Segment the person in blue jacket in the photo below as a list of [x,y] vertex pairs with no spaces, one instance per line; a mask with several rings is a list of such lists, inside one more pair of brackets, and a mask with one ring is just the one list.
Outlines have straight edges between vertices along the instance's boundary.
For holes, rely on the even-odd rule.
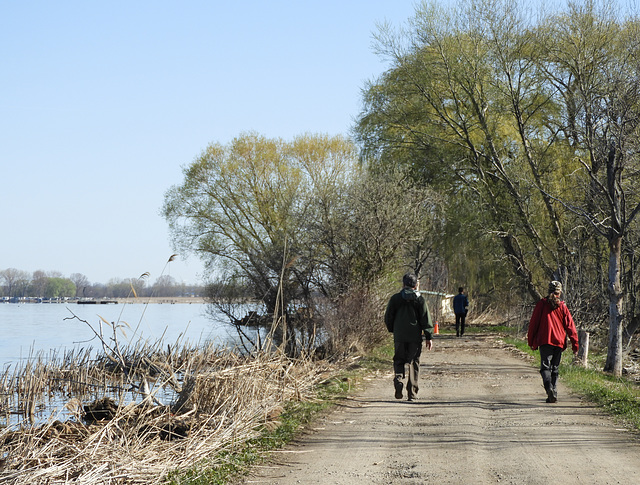
[[456,336],[460,337],[464,335],[465,327],[465,322],[468,311],[469,302],[467,297],[464,293],[464,287],[458,287],[459,294],[454,297],[453,302],[453,307],[455,315],[455,320]]

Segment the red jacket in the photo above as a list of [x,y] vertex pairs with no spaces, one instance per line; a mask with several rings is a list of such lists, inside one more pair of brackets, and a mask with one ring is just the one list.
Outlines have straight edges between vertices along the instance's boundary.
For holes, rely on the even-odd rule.
[[530,319],[528,331],[528,345],[535,351],[539,346],[547,344],[566,349],[567,345],[567,335],[571,341],[573,352],[578,352],[578,337],[574,321],[565,303],[561,301],[559,307],[552,310],[546,298],[542,298],[537,304]]

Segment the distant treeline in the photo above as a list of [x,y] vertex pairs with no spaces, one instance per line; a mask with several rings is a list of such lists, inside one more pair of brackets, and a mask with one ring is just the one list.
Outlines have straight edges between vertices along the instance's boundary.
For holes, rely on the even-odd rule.
[[172,276],[166,275],[160,276],[154,283],[149,284],[146,276],[122,279],[112,279],[106,283],[91,283],[85,275],[78,273],[74,273],[67,277],[58,272],[47,272],[39,270],[31,273],[13,268],[0,270],[0,296],[12,298],[24,298],[28,297],[43,298],[123,298],[129,296],[145,297],[150,296],[166,297],[203,296],[204,292],[203,286],[178,283]]

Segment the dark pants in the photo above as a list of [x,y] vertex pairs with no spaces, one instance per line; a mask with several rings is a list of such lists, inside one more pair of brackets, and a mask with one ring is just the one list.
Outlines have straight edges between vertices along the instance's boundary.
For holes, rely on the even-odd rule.
[[539,349],[541,362],[540,367],[540,373],[542,377],[544,387],[548,394],[552,394],[555,398],[557,395],[557,391],[556,386],[563,349],[559,347],[545,344],[540,346]]
[[461,336],[464,334],[465,328],[466,313],[455,313],[455,315],[456,321],[455,319],[456,334],[457,336]]
[[408,379],[407,386],[408,397],[411,398],[417,395],[418,389],[419,372],[420,358],[422,346],[422,341],[418,342],[395,342],[395,353],[393,359],[393,364],[395,376],[394,383],[397,386],[405,377],[405,367],[408,363]]

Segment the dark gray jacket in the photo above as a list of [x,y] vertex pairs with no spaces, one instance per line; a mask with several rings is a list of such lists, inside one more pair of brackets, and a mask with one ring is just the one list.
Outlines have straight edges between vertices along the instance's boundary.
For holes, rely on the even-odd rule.
[[385,323],[389,332],[393,332],[395,342],[421,342],[423,333],[427,340],[431,340],[432,337],[433,325],[428,307],[424,298],[419,292],[410,288],[405,288],[401,291],[393,295],[390,299],[387,306],[385,314]]

